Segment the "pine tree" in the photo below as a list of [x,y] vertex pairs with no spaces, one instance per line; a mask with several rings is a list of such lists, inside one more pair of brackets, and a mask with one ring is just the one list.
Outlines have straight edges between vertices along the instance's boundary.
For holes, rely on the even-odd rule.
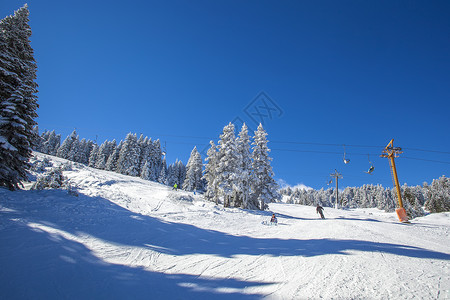
[[186,175],[186,167],[183,163],[183,162],[178,160],[176,161],[175,170],[175,174],[178,186],[183,186]]
[[79,162],[79,158],[80,146],[79,136],[77,135],[72,144],[71,143],[70,151],[69,151],[67,159],[72,161],[75,162]]
[[167,166],[165,157],[164,157],[162,162],[162,166],[159,178],[158,177],[158,182],[162,184],[167,185]]
[[95,143],[89,157],[89,161],[88,166],[94,168],[96,163],[99,149],[99,146],[96,144]]
[[177,183],[175,175],[175,163],[171,164],[167,167],[167,183],[169,186],[173,186],[176,182]]
[[97,160],[95,166],[96,168],[104,170],[106,167],[107,162],[110,156],[114,151],[116,147],[116,140],[111,141],[113,142],[107,141],[105,141],[100,147],[97,156]]
[[63,142],[57,151],[57,156],[65,159],[69,159],[69,154],[71,150],[73,144],[77,138],[77,134],[75,129]]
[[252,190],[252,185],[254,185],[254,178],[252,168],[252,163],[250,149],[250,138],[248,134],[248,129],[245,123],[244,123],[239,134],[237,142],[238,150],[240,159],[239,171],[239,175],[237,184],[239,193],[235,202],[236,206],[239,206],[243,208],[250,208],[249,203],[250,198]]
[[109,157],[107,162],[106,165],[106,170],[111,171],[116,171],[121,149],[122,149],[124,141],[121,141],[118,146],[117,146]]
[[[38,125],[37,125],[33,127],[33,134],[36,139],[35,140],[32,144],[33,144],[33,150],[37,151],[42,153],[41,149],[43,145],[44,141],[40,135],[39,134],[39,130]],[[0,77],[1,78],[1,74]],[[0,80],[1,82],[1,79]]]
[[252,167],[254,172],[255,178],[253,201],[257,201],[260,210],[264,210],[269,202],[277,201],[281,197],[277,191],[278,186],[273,178],[274,175],[270,163],[272,159],[268,156],[270,151],[267,146],[267,140],[266,138],[267,134],[264,130],[261,124],[260,124],[255,132],[254,142],[252,144],[254,145],[252,155],[253,160]]
[[410,219],[411,219],[425,215],[425,213],[423,210],[419,200],[417,199],[416,195],[411,187],[408,187],[405,183],[402,187],[403,201],[404,207],[409,218]]
[[219,147],[217,172],[217,179],[220,185],[218,185],[220,194],[224,196],[224,207],[230,207],[233,196],[236,195],[236,186],[239,168],[240,159],[235,136],[235,129],[234,124],[230,123],[226,126],[225,126],[221,135],[220,134]]
[[154,140],[151,150],[152,150],[150,154],[151,158],[152,166],[152,181],[157,181],[159,177],[161,171],[162,165],[162,152],[160,142],[158,138],[155,142]]
[[140,177],[143,179],[147,180],[151,180],[151,175],[152,171],[151,164],[148,160],[144,165],[141,171]]
[[29,25],[29,11],[26,5],[15,12],[13,16],[9,16],[0,21],[0,150],[0,186],[5,186],[12,190],[17,189],[21,181],[27,179],[27,171],[30,167],[28,160],[31,156],[33,144],[36,138],[33,128],[36,124],[35,119],[37,115],[36,111],[38,107],[37,100],[37,85],[35,81],[37,66],[34,59],[34,54],[30,44],[31,29]]
[[89,164],[89,161],[90,155],[94,147],[94,143],[92,140],[88,140],[82,139],[80,147],[81,154],[80,163],[87,165]]
[[140,138],[138,141],[139,146],[141,150],[140,152],[140,156],[139,161],[140,162],[139,169],[140,175],[142,172],[143,168],[145,164],[148,160],[149,155],[151,151],[152,146],[152,140],[147,137],[144,138],[146,139],[142,139],[142,134]]
[[61,140],[61,136],[59,133],[58,136],[55,132],[55,130],[54,130],[52,131],[51,131],[44,143],[43,146],[45,150],[46,151],[42,153],[46,153],[50,155],[56,155],[57,151],[60,146]]
[[137,138],[136,134],[129,133],[126,138],[119,155],[119,158],[117,164],[117,172],[126,175],[134,176],[138,176],[139,164],[139,155],[140,155],[138,146],[137,142]]
[[190,157],[186,166],[186,177],[183,184],[182,188],[187,191],[203,190],[202,177],[202,161],[201,156],[196,147],[195,146],[191,153]]
[[431,185],[427,189],[427,196],[428,200],[425,203],[425,209],[433,213],[445,212],[450,211],[450,178],[448,178],[443,175],[438,179],[434,179]]
[[205,159],[206,163],[203,179],[207,182],[205,195],[206,199],[208,199],[218,204],[219,199],[217,174],[218,162],[218,156],[217,147],[211,139],[210,144],[211,146],[207,152],[207,158]]

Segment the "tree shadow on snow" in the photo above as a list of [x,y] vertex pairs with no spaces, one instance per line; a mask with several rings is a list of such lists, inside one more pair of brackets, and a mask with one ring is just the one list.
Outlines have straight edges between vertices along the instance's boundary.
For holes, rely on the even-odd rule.
[[260,299],[263,295],[243,293],[246,287],[259,287],[273,284],[266,282],[246,281],[235,279],[226,279],[204,278],[195,275],[185,274],[168,274],[146,270],[141,268],[108,263],[96,257],[94,253],[83,244],[67,239],[58,234],[54,234],[31,227],[25,223],[17,222],[19,216],[25,217],[23,212],[19,211],[1,212],[0,225],[0,299],[219,299]]
[[[65,191],[17,191],[13,193],[22,193],[21,198],[26,197],[26,193],[40,193],[41,201],[35,210],[32,203],[22,204],[12,201],[7,204],[9,208],[21,212],[20,217],[26,217],[29,221],[48,225],[75,235],[86,234],[116,244],[140,247],[171,255],[178,255],[207,254],[222,257],[233,257],[239,255],[303,256],[307,257],[330,254],[337,254],[348,255],[350,251],[373,252],[379,252],[414,258],[425,258],[450,260],[449,254],[406,245],[359,240],[313,239],[302,240],[298,239],[256,238],[245,236],[237,236],[213,230],[204,229],[191,225],[166,221],[132,212],[100,197],[90,197],[83,195],[76,197],[68,197]],[[125,268],[115,266],[109,268]]]

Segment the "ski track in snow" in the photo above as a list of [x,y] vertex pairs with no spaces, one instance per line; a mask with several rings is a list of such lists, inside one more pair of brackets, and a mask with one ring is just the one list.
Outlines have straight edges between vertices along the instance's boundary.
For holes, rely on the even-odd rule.
[[[221,207],[203,200],[202,196],[183,191],[172,191],[169,187],[137,178],[75,164],[72,171],[63,172],[78,192],[80,197],[69,196],[64,190],[24,191],[10,192],[0,188],[0,299],[7,299],[288,299],[450,299],[450,213],[435,214],[415,219],[408,225],[399,223],[394,213],[387,213],[374,209],[360,209],[340,210],[325,208],[325,220],[319,219],[313,207],[275,203],[269,204],[270,210],[263,212]],[[278,214],[279,226],[265,226],[260,223],[269,219],[272,212]],[[64,160],[49,156],[55,164],[62,164]]]

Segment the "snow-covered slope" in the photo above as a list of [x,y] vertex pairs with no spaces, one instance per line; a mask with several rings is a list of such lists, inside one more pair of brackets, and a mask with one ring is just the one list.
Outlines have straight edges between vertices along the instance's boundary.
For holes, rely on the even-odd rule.
[[[136,178],[76,165],[64,174],[77,189],[80,196],[76,197],[63,190],[30,191],[26,190],[11,192],[0,188],[0,299],[287,299],[450,299],[450,213],[435,214],[413,220],[409,225],[399,223],[395,215],[374,209],[340,210],[325,208],[326,220],[319,219],[313,207],[284,204],[270,204],[270,211],[262,212],[237,209],[225,209],[203,200],[202,196],[182,191],[172,191],[169,187]],[[269,219],[272,212],[278,214],[279,226],[265,226],[260,223]],[[51,157],[55,165],[65,161]]]

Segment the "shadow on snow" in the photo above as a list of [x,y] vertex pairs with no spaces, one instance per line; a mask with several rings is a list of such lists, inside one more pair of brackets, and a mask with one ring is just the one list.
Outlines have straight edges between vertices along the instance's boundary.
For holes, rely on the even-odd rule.
[[[166,221],[132,212],[100,197],[90,197],[82,195],[78,197],[68,197],[64,191],[43,191],[44,196],[49,193],[47,205],[40,205],[38,209],[27,212],[27,217],[30,222],[42,223],[76,235],[87,234],[113,243],[154,249],[159,252],[174,255],[208,254],[224,257],[232,257],[238,255],[309,256],[332,254],[344,254],[351,250],[371,252],[375,251],[416,258],[428,258],[450,260],[449,254],[401,244],[383,243],[362,240],[312,239],[303,240],[296,239],[258,238],[243,236],[237,236],[214,230],[203,229],[192,225]],[[24,193],[38,193],[41,191],[20,191]]]
[[[405,245],[357,240],[314,239],[301,240],[297,239],[255,238],[244,236],[236,236],[213,230],[202,229],[192,225],[165,221],[131,212],[101,197],[90,197],[83,195],[76,197],[68,197],[66,191],[16,191],[19,200],[14,199],[16,194],[9,194],[11,199],[0,204],[7,210],[0,211],[1,216],[0,220],[6,220],[6,226],[0,227],[0,264],[3,268],[0,272],[0,294],[8,298],[45,298],[49,292],[56,298],[74,294],[78,298],[143,298],[151,294],[156,298],[193,298],[202,297],[222,299],[254,299],[261,295],[250,295],[235,291],[246,287],[267,285],[272,283],[242,281],[234,279],[207,279],[192,275],[180,274],[170,275],[132,267],[107,263],[99,259],[83,244],[31,228],[24,224],[17,224],[17,219],[43,224],[77,235],[86,234],[112,243],[147,248],[162,253],[173,255],[207,254],[222,257],[232,257],[238,255],[302,256],[307,257],[330,254],[348,255],[349,251],[380,252],[415,258],[426,258],[450,260],[450,254]],[[231,293],[218,293],[217,288],[228,288]],[[63,286],[53,287],[53,281],[63,282]],[[40,201],[35,199],[38,192]],[[39,249],[39,253],[31,252]],[[40,278],[32,278],[36,274]],[[40,297],[39,293],[47,293]]]

